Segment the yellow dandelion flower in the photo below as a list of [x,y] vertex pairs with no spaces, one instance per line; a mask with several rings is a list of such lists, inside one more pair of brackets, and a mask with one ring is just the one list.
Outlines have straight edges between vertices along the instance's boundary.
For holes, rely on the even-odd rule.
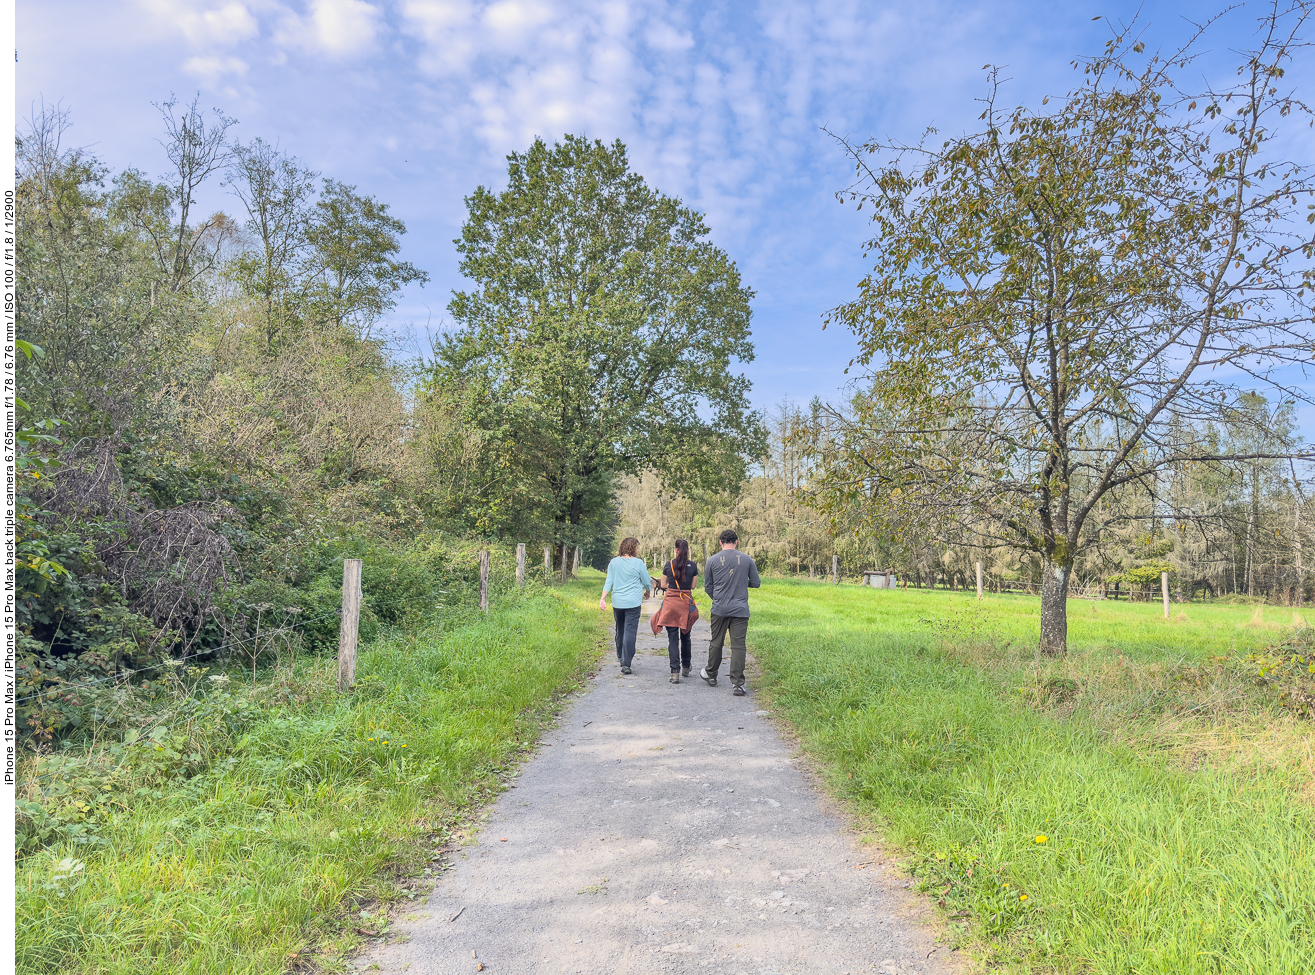
[[1024,901],[1027,899],[1028,895],[1024,894],[1023,894],[1019,897],[1020,901]]
[[1034,842],[1037,844],[1043,844],[1047,842],[1047,837],[1044,835],[1036,835]]

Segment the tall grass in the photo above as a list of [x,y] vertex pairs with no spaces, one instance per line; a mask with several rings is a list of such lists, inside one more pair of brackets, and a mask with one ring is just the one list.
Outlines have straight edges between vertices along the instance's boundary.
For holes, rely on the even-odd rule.
[[[381,922],[370,903],[407,894],[405,878],[420,876],[433,853],[427,839],[444,836],[462,814],[500,788],[500,779],[537,735],[541,722],[592,662],[601,632],[595,619],[568,601],[540,593],[467,620],[455,629],[394,635],[362,649],[356,692],[337,696],[331,661],[303,661],[281,679],[281,692],[267,697],[264,712],[235,735],[220,720],[208,729],[192,729],[184,744],[160,735],[158,748],[194,748],[163,781],[147,760],[157,744],[136,749],[144,758],[116,780],[122,785],[97,828],[102,844],[56,846],[24,859],[18,872],[18,969],[28,973],[274,973],[286,971],[311,948],[354,938],[358,926],[374,931]],[[60,760],[28,762],[29,776],[60,768]]]
[[[1257,623],[1253,607],[1189,605],[1186,619],[1164,622],[1160,606],[1071,603],[1073,659],[1037,666],[1033,658],[1036,599],[991,596],[983,605],[955,593],[897,593],[772,580],[756,596],[749,640],[764,669],[764,688],[822,766],[827,780],[875,830],[906,850],[919,883],[943,908],[962,940],[1008,971],[1173,975],[1236,972],[1299,974],[1315,971],[1315,811],[1301,792],[1311,784],[1311,729],[1236,679],[1239,655],[1289,635],[1278,616],[1291,620],[1292,610],[1266,612]],[[1208,748],[1175,750],[1175,736],[1198,743],[1248,725],[1261,724],[1293,746],[1285,760],[1225,761]]]

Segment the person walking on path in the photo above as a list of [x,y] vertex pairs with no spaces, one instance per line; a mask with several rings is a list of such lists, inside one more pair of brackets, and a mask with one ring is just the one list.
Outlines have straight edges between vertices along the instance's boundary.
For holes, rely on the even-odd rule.
[[690,677],[692,651],[690,630],[699,617],[692,593],[693,583],[699,571],[697,564],[689,560],[689,542],[682,538],[675,541],[675,556],[663,566],[662,585],[666,592],[660,609],[651,617],[650,624],[655,636],[663,625],[667,632],[671,683],[680,683],[681,676]]
[[615,629],[615,646],[622,674],[630,674],[636,647],[637,630],[643,599],[649,594],[652,581],[644,561],[637,557],[638,539],[628,536],[620,543],[618,556],[610,560],[599,604],[600,609],[605,609],[607,594],[611,592]]
[[712,599],[710,624],[712,636],[709,644],[707,665],[699,675],[710,686],[715,686],[722,660],[724,644],[728,631],[731,639],[731,655],[729,673],[735,696],[744,696],[746,640],[749,615],[748,588],[760,588],[761,582],[754,559],[737,549],[738,536],[733,530],[727,529],[720,534],[721,551],[707,560],[704,575],[705,590]]

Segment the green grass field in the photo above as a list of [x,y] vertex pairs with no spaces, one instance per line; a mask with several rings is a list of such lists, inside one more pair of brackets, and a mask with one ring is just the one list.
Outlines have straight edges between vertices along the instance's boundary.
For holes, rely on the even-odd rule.
[[[1036,598],[883,590],[772,578],[754,595],[750,644],[762,670],[754,686],[794,728],[831,788],[877,836],[898,850],[960,944],[997,970],[1036,973],[1308,973],[1315,954],[1315,745],[1310,721],[1295,719],[1246,656],[1311,632],[1294,630],[1293,610],[1235,605],[1175,605],[1167,623],[1158,604],[1070,603],[1070,657],[1036,663]],[[128,749],[115,743],[27,760],[47,804],[84,804],[95,843],[58,843],[22,860],[18,878],[18,967],[24,973],[279,973],[312,956],[327,969],[387,919],[377,905],[413,895],[436,842],[451,840],[527,751],[556,703],[594,662],[611,616],[595,610],[602,575],[588,570],[578,583],[512,600],[486,619],[470,613],[432,631],[395,635],[363,650],[355,694],[334,694],[332,662],[309,659],[252,689],[196,691],[209,703],[194,720]]]
[[934,591],[886,591],[771,578],[754,597],[749,646],[762,667],[761,688],[795,730],[832,788],[874,832],[907,854],[909,870],[943,911],[959,943],[1006,971],[1160,975],[1236,972],[1293,975],[1315,971],[1315,792],[1311,721],[1294,718],[1245,655],[1310,632],[1293,630],[1294,610],[1236,605],[1176,605],[1166,623],[1160,604],[1070,602],[1070,657],[1035,663],[1039,599]]
[[[266,675],[259,695],[201,688],[212,707],[204,716],[127,750],[103,744],[99,754],[78,750],[26,761],[24,795],[35,796],[34,774],[47,804],[81,803],[101,843],[50,846],[20,862],[17,883],[17,967],[23,973],[261,973],[287,972],[311,951],[332,968],[334,955],[361,941],[356,929],[378,930],[385,921],[376,903],[408,896],[411,878],[422,878],[433,848],[489,797],[537,737],[542,722],[593,663],[602,633],[595,615],[581,611],[586,587],[575,584],[559,595],[532,595],[483,617],[473,613],[442,630],[394,636],[362,649],[355,693],[340,697],[332,688],[337,668],[332,661],[305,660],[276,680]],[[88,767],[117,762],[98,793]]]

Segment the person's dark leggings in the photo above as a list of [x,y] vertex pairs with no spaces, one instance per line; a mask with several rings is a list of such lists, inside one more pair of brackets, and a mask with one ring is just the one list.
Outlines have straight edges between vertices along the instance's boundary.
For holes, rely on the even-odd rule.
[[618,660],[623,667],[630,667],[636,651],[636,640],[641,608],[637,606],[623,609],[613,607],[615,630],[615,643]]
[[691,665],[691,635],[674,626],[665,627],[669,643],[669,659],[671,672],[676,674],[682,667],[688,669]]

